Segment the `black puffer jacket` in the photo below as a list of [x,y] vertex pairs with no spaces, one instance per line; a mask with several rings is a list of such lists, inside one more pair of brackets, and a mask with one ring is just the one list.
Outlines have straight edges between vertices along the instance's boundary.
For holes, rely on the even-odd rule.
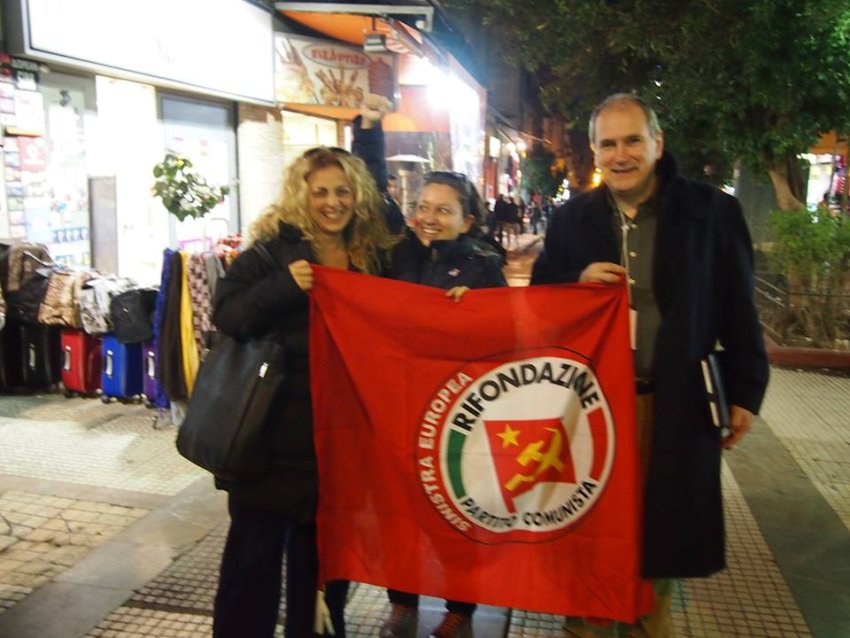
[[470,288],[498,287],[507,285],[502,271],[503,257],[484,242],[462,234],[457,240],[448,241],[444,240],[434,241],[426,248],[409,228],[403,241],[398,244],[393,254],[391,264],[386,274],[389,278],[446,289],[458,286],[466,286]]
[[246,250],[235,260],[217,286],[214,304],[213,322],[226,334],[241,338],[267,336],[285,346],[287,379],[284,392],[271,412],[277,416],[269,442],[273,452],[273,470],[268,476],[249,482],[216,481],[217,487],[229,491],[231,496],[255,507],[287,514],[306,521],[315,516],[318,491],[316,462],[313,434],[308,359],[308,297],[297,285],[286,266],[299,259],[315,260],[309,244],[294,227],[283,224],[279,236],[264,244],[280,267],[274,269],[253,249]]

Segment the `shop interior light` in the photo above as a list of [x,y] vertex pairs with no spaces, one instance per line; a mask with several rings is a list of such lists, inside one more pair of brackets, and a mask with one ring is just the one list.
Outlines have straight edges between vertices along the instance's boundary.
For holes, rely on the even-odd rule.
[[593,174],[591,183],[594,188],[600,185],[602,181],[602,175],[601,171],[597,167]]
[[441,68],[428,62],[425,68],[424,80],[427,87],[428,100],[433,107],[440,108],[447,108],[453,104],[457,96],[453,94],[453,85],[451,76]]

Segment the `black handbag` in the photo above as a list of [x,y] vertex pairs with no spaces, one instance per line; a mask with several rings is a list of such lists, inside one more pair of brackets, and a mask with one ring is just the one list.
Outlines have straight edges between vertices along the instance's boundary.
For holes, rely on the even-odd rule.
[[[255,339],[243,341],[221,334],[201,364],[185,418],[179,429],[176,442],[179,453],[192,462],[225,480],[245,480],[261,476],[270,470],[271,459],[267,425],[269,414],[282,389],[285,378],[285,352],[282,345],[271,340]],[[255,247],[262,258],[277,267],[265,247],[258,243]]]
[[122,343],[134,343],[148,341],[153,338],[153,315],[158,289],[154,288],[134,288],[116,295],[110,300],[110,318],[116,338]]
[[40,268],[33,271],[29,277],[22,283],[18,289],[7,294],[7,316],[11,319],[28,324],[37,324],[39,310],[47,292],[51,268]]

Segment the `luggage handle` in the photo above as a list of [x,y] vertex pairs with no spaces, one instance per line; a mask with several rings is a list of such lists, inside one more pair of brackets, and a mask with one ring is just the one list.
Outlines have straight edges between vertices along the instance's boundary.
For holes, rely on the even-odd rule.
[[147,352],[146,363],[146,373],[149,379],[153,379],[156,377],[155,354],[153,351]]
[[41,259],[31,252],[29,251],[23,251],[23,255],[35,261],[45,267],[49,268],[53,268],[57,267],[56,262],[52,261],[46,261]]
[[104,364],[104,370],[107,377],[112,377],[113,373],[113,351],[110,349],[106,349],[106,356]]
[[37,364],[37,358],[36,345],[33,343],[28,343],[28,368],[32,371],[36,370]]
[[71,369],[71,346],[66,345],[64,349],[64,358],[63,367],[64,371],[69,372]]

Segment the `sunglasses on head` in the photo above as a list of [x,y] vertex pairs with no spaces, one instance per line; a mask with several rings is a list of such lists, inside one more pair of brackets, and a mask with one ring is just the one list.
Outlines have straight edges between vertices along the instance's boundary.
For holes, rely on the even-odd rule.
[[322,152],[328,152],[335,154],[347,156],[352,154],[348,151],[340,147],[332,146],[317,146],[305,151],[302,156],[304,158],[310,158]]
[[453,171],[432,171],[424,175],[424,184],[437,183],[441,183],[452,187],[466,195],[470,195],[474,188],[473,184],[465,174]]
[[424,179],[426,182],[431,180],[444,179],[452,180],[466,184],[469,180],[463,173],[452,171],[441,171],[432,171],[425,174]]

